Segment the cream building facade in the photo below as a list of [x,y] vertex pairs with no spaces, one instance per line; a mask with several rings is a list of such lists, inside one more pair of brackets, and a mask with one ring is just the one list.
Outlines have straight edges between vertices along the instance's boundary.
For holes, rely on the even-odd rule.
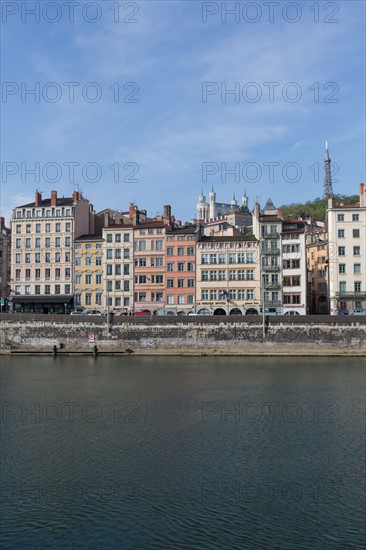
[[362,182],[359,187],[360,204],[347,206],[341,205],[336,205],[334,198],[330,198],[328,202],[327,218],[328,222],[328,245],[329,267],[329,291],[330,311],[331,315],[352,313],[356,310],[362,310],[366,313],[366,213],[365,186]]

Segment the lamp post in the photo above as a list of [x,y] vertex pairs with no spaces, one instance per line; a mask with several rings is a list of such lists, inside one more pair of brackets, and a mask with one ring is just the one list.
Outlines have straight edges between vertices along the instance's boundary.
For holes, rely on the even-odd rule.
[[108,281],[107,279],[106,291],[107,305],[106,309],[107,311],[106,328],[107,337],[109,337],[109,332],[110,328],[109,323],[109,290]]

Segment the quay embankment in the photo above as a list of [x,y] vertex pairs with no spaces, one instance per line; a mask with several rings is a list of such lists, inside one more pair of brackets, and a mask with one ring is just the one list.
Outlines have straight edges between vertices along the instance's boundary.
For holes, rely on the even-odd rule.
[[112,354],[131,355],[208,355],[331,356],[366,356],[366,316],[296,316],[292,317],[266,316],[264,326],[261,316],[242,317],[238,316],[136,317],[116,317],[107,326],[106,317],[87,316],[15,314],[0,314],[0,354],[44,354],[65,355],[82,354],[107,355]]

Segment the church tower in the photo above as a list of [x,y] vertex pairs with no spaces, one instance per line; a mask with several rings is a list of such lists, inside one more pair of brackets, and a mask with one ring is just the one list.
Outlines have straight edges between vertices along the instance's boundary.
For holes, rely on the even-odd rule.
[[214,219],[216,216],[216,194],[213,187],[212,186],[212,190],[209,194],[209,219]]
[[206,197],[204,195],[202,189],[200,197],[199,195],[199,200],[196,206],[197,214],[197,219],[199,220],[208,221],[209,217],[209,205],[206,201]]

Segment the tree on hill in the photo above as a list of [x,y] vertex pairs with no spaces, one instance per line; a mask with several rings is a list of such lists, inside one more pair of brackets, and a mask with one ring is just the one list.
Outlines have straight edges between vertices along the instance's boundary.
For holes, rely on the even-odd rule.
[[[312,201],[309,201],[304,204],[302,203],[293,203],[289,205],[283,205],[278,208],[282,211],[283,219],[290,219],[308,217],[312,217],[325,222],[326,216],[326,212],[328,204],[328,200],[326,199],[317,198]],[[335,195],[335,203],[338,204],[342,203],[345,205],[351,205],[359,202],[359,197],[356,195],[349,196]]]

